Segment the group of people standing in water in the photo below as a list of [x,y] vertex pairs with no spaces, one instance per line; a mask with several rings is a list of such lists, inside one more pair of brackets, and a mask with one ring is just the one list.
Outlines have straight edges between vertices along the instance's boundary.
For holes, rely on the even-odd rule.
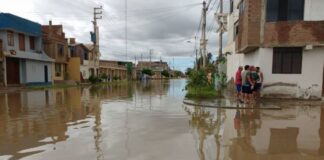
[[264,79],[263,74],[260,70],[260,67],[256,67],[251,65],[245,65],[244,68],[241,65],[238,69],[235,75],[235,83],[237,94],[236,93],[237,99],[237,100],[241,102],[242,103],[252,103],[256,101],[260,96],[260,91],[262,87],[262,84]]

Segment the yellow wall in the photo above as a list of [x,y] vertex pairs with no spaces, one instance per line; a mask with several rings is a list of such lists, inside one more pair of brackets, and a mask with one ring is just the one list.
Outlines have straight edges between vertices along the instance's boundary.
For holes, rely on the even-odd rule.
[[53,81],[60,81],[65,80],[64,77],[65,72],[64,71],[64,64],[60,64],[61,66],[61,76],[56,76],[55,67],[55,63],[52,63],[52,73]]
[[80,58],[78,57],[73,57],[69,59],[69,62],[67,68],[68,73],[69,77],[69,80],[73,80],[77,82],[81,82],[80,75]]

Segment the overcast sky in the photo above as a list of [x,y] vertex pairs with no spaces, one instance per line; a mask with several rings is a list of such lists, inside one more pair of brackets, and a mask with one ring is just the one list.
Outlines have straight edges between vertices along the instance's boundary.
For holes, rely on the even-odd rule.
[[[48,20],[52,20],[54,24],[62,24],[67,37],[75,37],[77,42],[86,43],[90,43],[90,36],[89,32],[93,30],[92,22],[93,18],[93,7],[103,6],[103,19],[98,21],[100,33],[100,50],[102,54],[102,59],[119,60],[134,60],[136,56],[138,61],[142,55],[144,60],[149,58],[149,50],[153,49],[152,59],[157,60],[161,59],[168,62],[170,66],[183,71],[188,67],[192,67],[194,62],[194,38],[197,31],[201,15],[202,0],[128,0],[128,19],[128,55],[126,59],[125,30],[125,0],[0,0],[0,12],[8,12],[31,20],[43,24],[48,24]],[[213,0],[211,8],[216,1],[213,9],[209,12],[207,20],[207,30],[214,29],[208,34],[209,40],[208,51],[215,54],[217,47],[216,45],[218,40],[215,32],[217,25],[213,20],[213,15],[218,5],[218,0]],[[211,27],[213,22],[215,27]]]

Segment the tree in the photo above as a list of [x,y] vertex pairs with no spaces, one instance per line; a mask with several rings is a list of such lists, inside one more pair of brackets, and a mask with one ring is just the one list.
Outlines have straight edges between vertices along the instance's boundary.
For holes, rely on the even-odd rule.
[[212,53],[208,53],[207,56],[207,63],[210,64],[212,63],[212,57],[213,57]]
[[152,70],[150,69],[143,69],[142,72],[142,74],[146,74],[150,76],[153,76],[154,74]]
[[193,70],[192,68],[187,68],[185,74],[187,76],[189,76]]
[[166,70],[164,70],[160,73],[165,77],[170,77],[170,75],[168,71]]

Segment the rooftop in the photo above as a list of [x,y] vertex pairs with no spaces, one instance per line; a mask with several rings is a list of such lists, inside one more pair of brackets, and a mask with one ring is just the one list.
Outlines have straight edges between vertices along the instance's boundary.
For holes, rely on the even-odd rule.
[[24,33],[38,37],[39,37],[42,35],[41,26],[40,24],[23,18],[17,16],[9,13],[0,13],[0,29],[5,30],[13,30],[15,31]]

